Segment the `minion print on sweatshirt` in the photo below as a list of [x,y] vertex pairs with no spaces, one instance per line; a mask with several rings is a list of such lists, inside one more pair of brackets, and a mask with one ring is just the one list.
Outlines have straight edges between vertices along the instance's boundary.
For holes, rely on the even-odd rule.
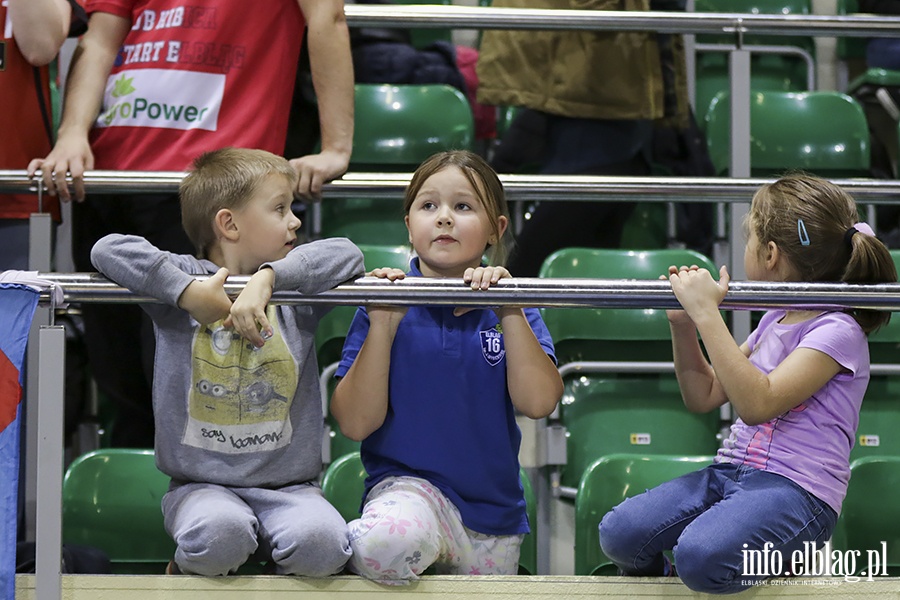
[[232,454],[273,450],[287,445],[291,438],[290,405],[298,384],[298,367],[281,334],[274,307],[270,305],[266,312],[274,333],[262,348],[257,348],[223,325],[221,321],[206,326],[200,325],[195,329],[192,346],[193,377],[188,402],[188,419],[183,440],[185,444],[214,451]]

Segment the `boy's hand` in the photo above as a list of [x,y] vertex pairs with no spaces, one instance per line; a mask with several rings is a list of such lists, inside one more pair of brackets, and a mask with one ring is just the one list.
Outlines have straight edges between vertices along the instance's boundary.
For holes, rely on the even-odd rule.
[[[491,285],[496,284],[500,279],[512,277],[510,273],[506,268],[498,266],[495,267],[489,266],[487,267],[467,268],[464,273],[463,278],[464,283],[470,284],[472,290],[485,290],[489,289]],[[454,310],[454,316],[460,316],[477,308],[474,307],[459,307]],[[498,317],[502,317],[503,311],[514,310],[520,310],[512,307],[502,307],[494,312],[498,313]]]
[[272,268],[263,268],[256,272],[250,279],[231,307],[230,314],[225,320],[224,327],[232,327],[244,338],[251,342],[255,347],[260,348],[264,345],[266,339],[271,338],[274,333],[266,315],[266,308],[273,292],[275,276]]
[[220,268],[216,273],[203,281],[197,280],[190,283],[182,293],[178,301],[178,306],[186,311],[201,324],[210,324],[227,317],[232,307],[232,302],[225,292],[224,283],[228,276],[228,269]]

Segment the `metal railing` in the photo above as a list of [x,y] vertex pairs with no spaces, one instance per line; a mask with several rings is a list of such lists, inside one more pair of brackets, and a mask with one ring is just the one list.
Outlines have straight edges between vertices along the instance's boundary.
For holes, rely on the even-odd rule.
[[[502,280],[487,290],[473,290],[461,280],[417,277],[394,281],[373,277],[365,277],[316,295],[306,295],[299,292],[275,292],[272,297],[272,304],[305,304],[366,306],[387,304],[405,306],[419,305],[485,307],[508,305],[562,308],[583,308],[587,307],[672,309],[680,307],[668,281],[656,280],[619,279],[510,278]],[[892,311],[900,311],[900,283],[876,284],[819,283],[732,281],[720,308],[724,310],[764,310],[776,308],[792,308],[802,310],[866,309]],[[63,288],[65,302],[116,303],[159,302],[153,298],[136,295],[96,273],[39,273],[38,277]],[[250,276],[231,276],[225,283],[225,292],[232,296],[240,293]],[[43,303],[51,302],[51,293],[45,290],[40,297]]]

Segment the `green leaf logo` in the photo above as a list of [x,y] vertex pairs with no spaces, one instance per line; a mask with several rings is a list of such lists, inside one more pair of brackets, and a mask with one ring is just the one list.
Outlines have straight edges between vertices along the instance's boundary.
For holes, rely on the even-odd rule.
[[132,85],[133,77],[127,78],[123,75],[115,81],[112,96],[118,98],[127,95],[136,91]]

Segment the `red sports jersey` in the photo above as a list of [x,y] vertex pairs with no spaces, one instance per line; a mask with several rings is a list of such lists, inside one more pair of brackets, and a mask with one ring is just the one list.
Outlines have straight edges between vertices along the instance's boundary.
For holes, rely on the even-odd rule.
[[270,0],[250,3],[234,0],[90,0],[87,5],[88,13],[102,11],[128,19],[132,24],[108,80],[100,113],[90,137],[96,169],[185,171],[200,153],[226,146],[260,148],[279,155],[283,153],[298,59],[305,26],[304,18],[296,0]]
[[[0,40],[0,169],[24,170],[32,158],[42,158],[50,152],[51,146],[41,113],[35,78],[35,71],[20,52],[15,42],[15,33],[9,20],[5,2],[0,2],[0,24],[2,36]],[[0,194],[0,219],[25,218],[38,209],[37,195],[31,194]],[[49,115],[50,105],[49,67],[40,67],[38,71],[43,98]],[[57,198],[46,198],[43,210],[59,218],[59,207]]]

